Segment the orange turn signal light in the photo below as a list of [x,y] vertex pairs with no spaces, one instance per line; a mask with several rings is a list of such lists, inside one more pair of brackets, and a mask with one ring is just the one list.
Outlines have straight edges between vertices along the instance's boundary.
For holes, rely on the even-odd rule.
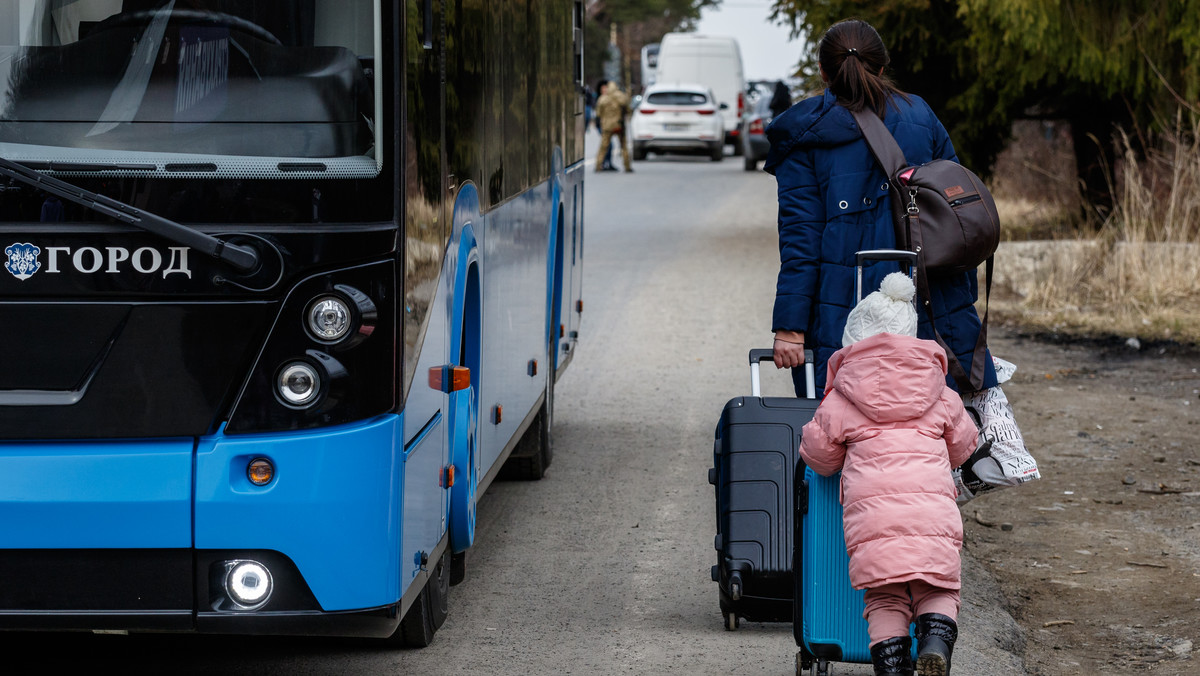
[[467,367],[448,365],[429,368],[428,376],[429,387],[447,393],[466,389],[471,386],[470,371]]

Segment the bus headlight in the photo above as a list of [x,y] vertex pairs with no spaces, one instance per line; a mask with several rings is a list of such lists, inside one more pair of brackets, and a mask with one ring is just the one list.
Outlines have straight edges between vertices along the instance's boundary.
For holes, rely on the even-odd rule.
[[350,307],[342,299],[335,296],[324,296],[316,299],[310,304],[306,317],[307,328],[312,336],[319,341],[328,342],[335,342],[341,340],[349,333],[352,323],[352,316]]
[[225,589],[231,600],[243,609],[248,610],[256,609],[265,604],[271,594],[273,582],[269,570],[262,564],[255,561],[243,560],[226,562],[227,573],[224,582]]
[[305,407],[313,403],[317,398],[321,385],[321,381],[316,369],[306,362],[296,361],[285,365],[279,372],[277,383],[277,392],[280,399],[284,404],[293,407]]

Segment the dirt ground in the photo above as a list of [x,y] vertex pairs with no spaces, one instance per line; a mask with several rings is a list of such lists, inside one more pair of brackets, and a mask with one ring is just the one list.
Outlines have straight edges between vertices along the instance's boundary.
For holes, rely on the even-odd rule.
[[993,325],[989,342],[994,354],[1018,364],[1017,373],[1004,388],[1014,408],[1028,448],[1037,460],[1043,478],[1023,486],[990,492],[963,506],[967,549],[994,574],[1015,618],[1025,629],[1027,672],[1041,676],[1115,673],[1200,674],[1200,645],[1200,567],[1200,353],[1174,345],[1128,346],[1120,339],[1082,343],[1053,336],[1023,336],[1019,328]]

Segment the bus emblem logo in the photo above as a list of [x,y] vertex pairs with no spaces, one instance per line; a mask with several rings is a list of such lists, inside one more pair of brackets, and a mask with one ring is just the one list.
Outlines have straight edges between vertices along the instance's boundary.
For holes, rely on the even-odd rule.
[[8,257],[5,267],[13,276],[22,281],[29,278],[41,268],[41,264],[37,259],[41,252],[40,248],[29,243],[14,243],[3,250]]

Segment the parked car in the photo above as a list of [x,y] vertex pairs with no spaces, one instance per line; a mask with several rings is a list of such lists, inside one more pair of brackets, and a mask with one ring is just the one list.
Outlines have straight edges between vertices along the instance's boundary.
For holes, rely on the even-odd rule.
[[661,39],[655,76],[656,85],[695,83],[712,91],[719,107],[719,113],[724,119],[725,142],[733,145],[735,156],[742,152],[737,138],[740,133],[740,121],[745,111],[746,83],[739,43],[732,37],[702,35],[691,33],[669,33]]
[[754,171],[758,169],[758,163],[765,159],[770,147],[765,131],[773,118],[770,106],[771,96],[768,94],[748,97],[749,104],[747,112],[742,121],[740,138],[745,171]]
[[700,85],[671,85],[654,85],[645,91],[641,101],[633,112],[630,127],[634,160],[644,160],[649,152],[660,153],[700,153],[709,155],[713,161],[721,161],[724,156],[724,118],[719,114],[720,108],[711,90]]

